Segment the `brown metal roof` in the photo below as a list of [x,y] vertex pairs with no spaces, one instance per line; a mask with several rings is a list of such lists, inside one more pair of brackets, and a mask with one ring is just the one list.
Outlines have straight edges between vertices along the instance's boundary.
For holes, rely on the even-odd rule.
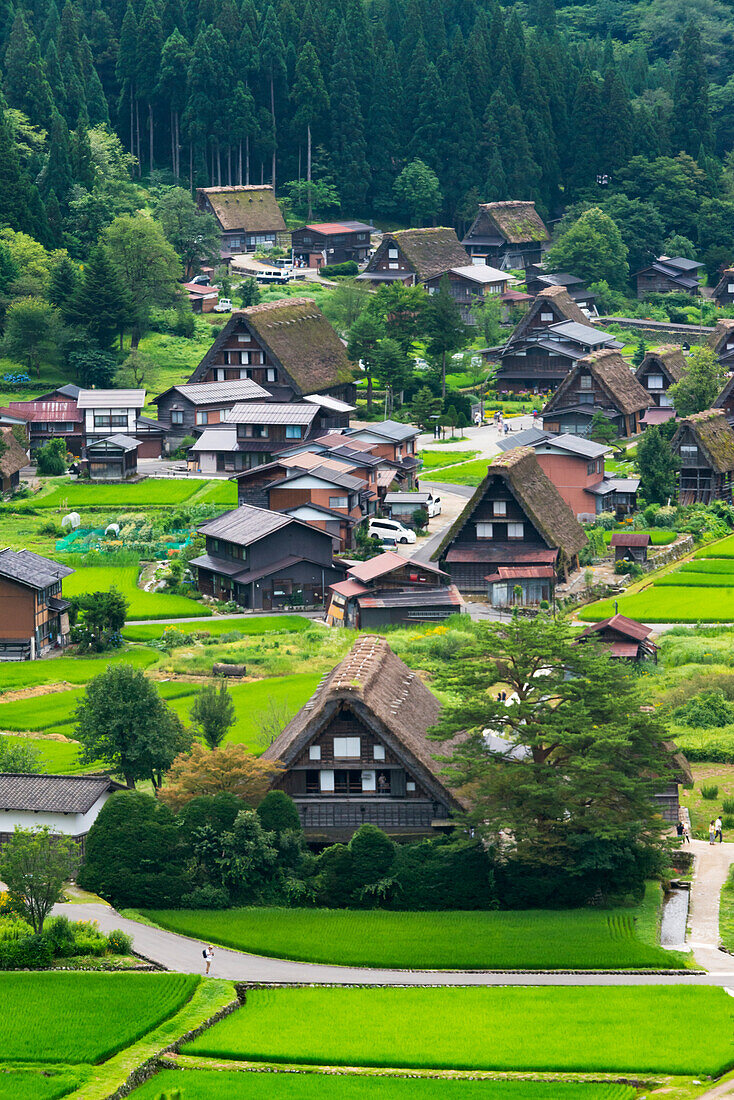
[[552,566],[544,565],[537,566],[530,565],[526,566],[502,566],[498,567],[497,571],[484,578],[489,582],[508,580],[533,579],[550,579],[555,576],[555,572]]
[[614,547],[618,546],[627,547],[645,547],[649,546],[651,539],[649,532],[613,532],[610,544]]
[[372,558],[353,566],[348,570],[351,576],[362,582],[367,582],[388,574],[404,567],[411,568],[417,573],[425,571],[435,575],[444,575],[443,571],[435,566],[413,561],[393,551],[387,551]]
[[459,544],[450,547],[446,554],[446,561],[450,563],[481,563],[489,564],[508,561],[546,564],[555,562],[558,553],[557,549],[525,549],[519,546],[507,543],[502,545]]
[[631,638],[639,642],[645,640],[652,631],[652,628],[640,623],[621,614],[617,614],[609,618],[596,623],[588,627],[579,635],[577,640],[605,630],[610,629],[625,637]]

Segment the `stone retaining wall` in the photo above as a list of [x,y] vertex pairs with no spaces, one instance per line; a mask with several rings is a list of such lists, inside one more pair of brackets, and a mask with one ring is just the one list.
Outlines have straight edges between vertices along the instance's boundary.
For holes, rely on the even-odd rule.
[[643,572],[647,573],[679,560],[693,552],[694,546],[694,539],[692,535],[687,535],[674,543],[660,548],[647,562],[641,565]]

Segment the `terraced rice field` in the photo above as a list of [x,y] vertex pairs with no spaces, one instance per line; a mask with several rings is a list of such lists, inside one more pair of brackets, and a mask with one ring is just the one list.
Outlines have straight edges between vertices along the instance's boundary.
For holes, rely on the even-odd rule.
[[100,1062],[132,1043],[180,1009],[192,995],[200,979],[197,975],[159,974],[43,972],[31,974],[20,973],[0,973],[0,1050],[5,1061],[12,1062],[91,1064]]
[[0,1067],[0,1100],[55,1100],[68,1094],[79,1085],[79,1077],[73,1071],[30,1070],[4,1069]]
[[666,968],[681,965],[677,957],[652,944],[656,940],[659,888],[651,884],[644,906],[629,910],[599,910],[500,912],[403,912],[249,908],[221,911],[191,910],[147,911],[149,919],[174,932],[257,954],[308,961],[358,966],[441,969],[531,969]]
[[[734,1002],[723,989],[703,986],[581,987],[410,988],[319,987],[249,990],[246,1004],[184,1047],[184,1053],[217,1058],[328,1065],[514,1070],[564,1072],[634,1072],[719,1075],[734,1064],[731,1036],[734,1023]],[[716,1027],[693,1027],[690,1021],[716,1021]]]
[[20,690],[37,685],[62,683],[77,684],[86,684],[95,676],[104,671],[107,665],[122,662],[130,663],[139,668],[145,668],[157,661],[161,655],[154,650],[141,647],[133,649],[104,654],[94,657],[56,657],[43,660],[23,662],[5,662],[2,666],[2,676],[0,680],[0,693]]
[[145,479],[134,483],[98,484],[83,482],[63,482],[55,484],[49,493],[33,499],[33,507],[78,510],[84,508],[135,507],[179,505],[188,500],[209,483],[193,479],[172,479]]
[[309,619],[296,615],[264,616],[255,615],[242,618],[213,618],[207,622],[184,624],[177,628],[171,624],[127,624],[122,633],[125,639],[130,641],[145,642],[160,639],[166,630],[177,629],[187,633],[205,632],[212,636],[217,636],[235,631],[247,635],[256,635],[275,632],[297,632],[307,630],[312,623]]
[[132,1094],[135,1100],[159,1100],[160,1095],[174,1095],[177,1088],[181,1090],[182,1100],[633,1100],[636,1089],[616,1084],[566,1084],[526,1081],[457,1081],[392,1077],[329,1076],[305,1073],[268,1073],[194,1070],[184,1071],[162,1071]]
[[115,586],[129,602],[127,616],[129,620],[176,618],[211,615],[211,611],[201,603],[187,597],[159,592],[147,592],[137,587],[139,565],[121,566],[82,566],[62,581],[63,594],[67,597],[95,591],[106,591]]

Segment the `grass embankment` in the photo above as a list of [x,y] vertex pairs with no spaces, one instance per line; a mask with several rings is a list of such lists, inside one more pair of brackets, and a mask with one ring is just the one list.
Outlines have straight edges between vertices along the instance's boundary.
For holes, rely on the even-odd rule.
[[719,917],[719,932],[722,946],[734,953],[734,868],[731,868],[726,881],[721,891]]
[[222,911],[189,910],[145,911],[147,918],[174,932],[256,954],[314,962],[359,966],[416,969],[564,969],[669,968],[683,965],[679,957],[656,946],[660,890],[658,884],[649,884],[644,904],[634,909],[555,911],[483,912],[405,912],[250,908]]
[[147,624],[141,625],[127,624],[122,632],[124,638],[129,641],[140,642],[154,641],[160,639],[166,630],[178,629],[186,633],[204,633],[215,636],[237,632],[245,635],[254,636],[272,632],[289,633],[307,630],[313,624],[307,619],[296,615],[266,616],[257,615],[244,618],[215,618],[201,623],[181,624],[178,628],[173,624]]
[[[731,830],[727,827],[731,819],[724,810],[722,804],[725,799],[734,802],[734,765],[721,764],[693,763],[692,768],[694,783],[692,788],[680,787],[680,803],[689,809],[693,837],[708,839],[708,829],[710,821],[720,814],[725,819],[724,836],[726,840],[731,839]],[[712,749],[705,735],[712,734],[714,747],[718,744],[719,730],[703,730],[696,736],[680,727],[674,727],[671,731],[676,743],[687,753],[695,753],[695,747],[699,743],[702,754]],[[703,798],[702,788],[716,786],[719,790],[715,799]],[[724,732],[730,751],[734,752],[734,731],[730,728]]]
[[633,1100],[637,1090],[616,1084],[561,1084],[557,1082],[517,1081],[455,1081],[427,1078],[423,1080],[405,1077],[329,1075],[314,1073],[270,1073],[194,1070],[164,1070],[133,1093],[134,1100],[159,1100],[161,1095],[174,1095],[178,1088],[185,1100],[506,1100]]
[[431,471],[447,465],[464,463],[474,458],[478,452],[474,451],[437,451],[428,450],[420,452],[419,456],[423,462],[422,470],[420,476],[424,476],[426,472]]
[[147,1032],[178,1012],[191,997],[201,979],[195,975],[165,974],[121,974],[42,972],[31,975],[20,973],[0,973],[0,1052],[6,1061],[89,1063],[101,1062],[142,1037]]
[[[418,988],[317,988],[254,990],[248,993],[247,1004],[183,1048],[184,1052],[208,1057],[310,1064],[574,1072],[652,1072],[719,1075],[734,1063],[731,1039],[734,1005],[723,988],[703,987],[581,987]],[[691,1027],[692,1020],[716,1021],[716,1027]]]
[[79,566],[74,573],[65,578],[62,583],[64,597],[69,597],[95,591],[105,591],[115,586],[128,601],[128,620],[178,618],[211,615],[211,610],[203,604],[187,597],[163,592],[147,592],[137,586],[140,569],[138,565],[98,566]]
[[437,469],[435,473],[431,471],[430,477],[424,479],[434,482],[454,484],[473,487],[478,485],[486,476],[491,459],[485,458]]

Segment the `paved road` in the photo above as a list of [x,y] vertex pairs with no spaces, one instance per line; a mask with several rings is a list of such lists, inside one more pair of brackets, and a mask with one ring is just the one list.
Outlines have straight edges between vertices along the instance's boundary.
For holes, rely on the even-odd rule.
[[690,844],[696,858],[695,871],[691,889],[688,944],[692,949],[697,963],[711,972],[725,971],[734,969],[734,958],[719,951],[719,912],[720,894],[734,859],[734,842],[711,845],[706,841],[694,841]]
[[[597,974],[527,973],[472,971],[407,971],[374,969],[303,963],[262,957],[216,947],[211,976],[244,981],[305,984],[312,983],[379,985],[487,986],[646,985],[671,984],[734,986],[734,959],[727,959],[731,964],[729,971],[705,975],[682,972],[674,975],[601,973]],[[55,907],[54,914],[64,913],[71,919],[97,920],[103,931],[121,928],[133,937],[135,951],[167,969],[186,973],[203,971],[202,942],[150,927],[122,917],[113,908],[100,904],[63,904]]]

